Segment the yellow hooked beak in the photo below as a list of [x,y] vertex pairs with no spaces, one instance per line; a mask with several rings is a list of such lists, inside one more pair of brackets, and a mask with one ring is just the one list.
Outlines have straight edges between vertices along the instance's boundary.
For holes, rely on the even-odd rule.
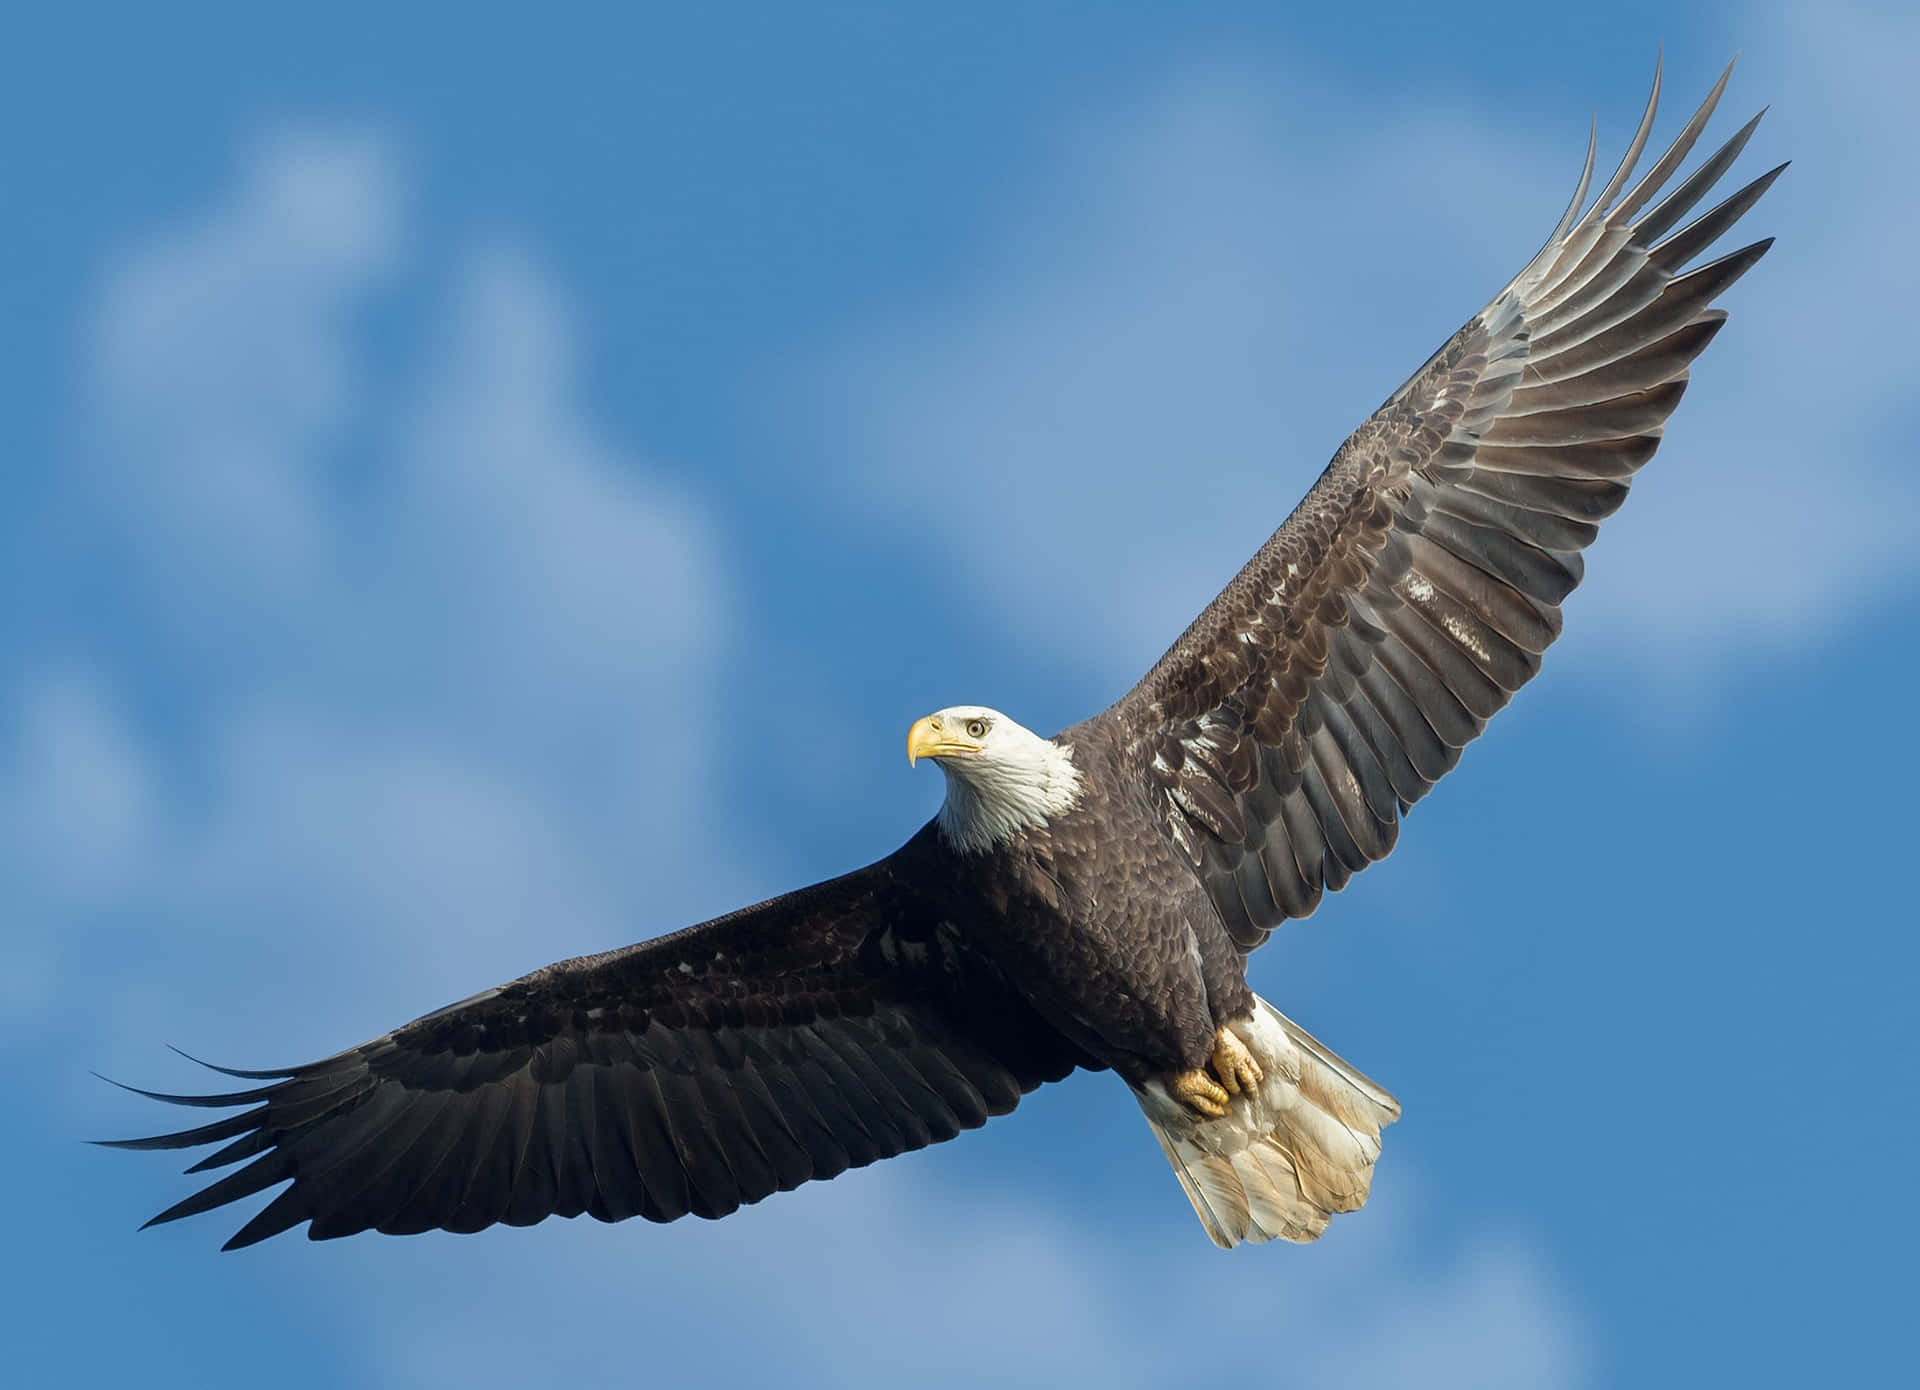
[[943,721],[936,716],[926,716],[915,722],[910,729],[907,742],[910,766],[923,757],[939,757],[958,754],[979,752],[983,745],[967,738],[957,730],[943,729]]

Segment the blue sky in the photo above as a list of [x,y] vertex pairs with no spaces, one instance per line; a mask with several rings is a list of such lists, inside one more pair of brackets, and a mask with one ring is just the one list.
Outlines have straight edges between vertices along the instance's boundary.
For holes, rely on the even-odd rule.
[[[0,66],[4,404],[14,435],[0,477],[0,1076],[10,1113],[0,1327],[9,1384],[464,1385],[634,1375],[734,1384],[1164,1383],[1206,1372],[1313,1386],[1579,1386],[1892,1380],[1904,1366],[1920,1145],[1919,951],[1905,866],[1919,758],[1899,722],[1920,667],[1912,339],[1920,23],[1894,6],[1627,4],[1594,18],[1528,6],[1332,8],[1301,22],[1271,6],[753,9],[520,16],[335,7],[303,29],[242,6],[147,17],[46,11],[19,22]],[[1745,52],[1717,130],[1772,102],[1745,169],[1797,162],[1748,222],[1781,243],[1742,285],[1657,458],[1600,541],[1545,671],[1410,819],[1397,852],[1253,959],[1255,986],[1401,1095],[1370,1206],[1312,1248],[1212,1249],[1121,1086],[1083,1077],[965,1139],[707,1224],[565,1223],[485,1235],[216,1249],[239,1217],[133,1230],[188,1189],[173,1163],[81,1146],[172,1120],[87,1073],[173,1090],[202,1083],[165,1043],[243,1066],[305,1061],[549,960],[654,934],[886,853],[936,806],[940,779],[900,757],[906,724],[935,706],[980,700],[1052,729],[1115,699],[1281,519],[1345,434],[1530,255],[1560,211],[1596,112],[1603,160],[1626,141],[1664,39],[1671,131],[1733,51]]]

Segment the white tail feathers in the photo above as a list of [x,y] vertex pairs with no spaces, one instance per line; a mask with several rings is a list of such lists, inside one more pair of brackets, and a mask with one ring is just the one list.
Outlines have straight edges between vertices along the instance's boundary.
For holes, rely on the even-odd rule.
[[1320,1236],[1334,1213],[1358,1210],[1367,1200],[1382,1127],[1398,1118],[1400,1110],[1395,1098],[1258,997],[1251,1017],[1229,1025],[1265,1072],[1256,1093],[1232,1096],[1227,1115],[1212,1120],[1196,1116],[1155,1081],[1135,1092],[1144,1113],[1210,1238],[1222,1248],[1279,1237],[1304,1242]]

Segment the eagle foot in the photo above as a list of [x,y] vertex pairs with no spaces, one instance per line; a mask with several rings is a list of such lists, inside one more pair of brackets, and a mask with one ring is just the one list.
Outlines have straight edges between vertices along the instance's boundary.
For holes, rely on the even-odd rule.
[[1203,1118],[1219,1118],[1227,1113],[1229,1095],[1204,1067],[1193,1070],[1175,1074],[1167,1079],[1168,1090],[1175,1099]]
[[1252,1094],[1263,1079],[1265,1073],[1248,1048],[1230,1028],[1222,1027],[1217,1030],[1211,1061],[1212,1071],[1227,1092]]

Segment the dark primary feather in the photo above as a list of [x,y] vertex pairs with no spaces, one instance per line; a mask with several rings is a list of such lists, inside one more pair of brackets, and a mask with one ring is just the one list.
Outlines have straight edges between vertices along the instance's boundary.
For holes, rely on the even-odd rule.
[[153,1218],[166,1223],[291,1182],[227,1243],[235,1249],[307,1222],[315,1240],[359,1232],[467,1231],[585,1213],[600,1219],[716,1217],[781,1190],[949,1138],[1013,1108],[1024,1092],[1091,1062],[1007,987],[991,966],[966,954],[929,885],[928,830],[887,861],[643,945],[559,963],[425,1017],[359,1047],[291,1071],[234,1073],[267,1084],[212,1096],[144,1095],[192,1107],[252,1107],[202,1126],[112,1146],[159,1150],[225,1143],[190,1173],[252,1161]]
[[1282,920],[1311,913],[1323,893],[1392,850],[1400,816],[1455,764],[1461,749],[1532,675],[1561,626],[1559,605],[1582,577],[1582,553],[1654,450],[1697,357],[1725,320],[1710,302],[1766,252],[1764,240],[1688,271],[1684,267],[1747,212],[1785,166],[1769,171],[1682,227],[1748,142],[1758,116],[1644,214],[1688,156],[1723,91],[1732,67],[1642,181],[1628,186],[1653,124],[1660,80],[1623,162],[1584,216],[1593,149],[1566,217],[1534,261],[1344,444],[1302,504],[1143,680],[1107,714],[1164,795],[1164,829],[1189,854],[1240,947],[1252,950]]

